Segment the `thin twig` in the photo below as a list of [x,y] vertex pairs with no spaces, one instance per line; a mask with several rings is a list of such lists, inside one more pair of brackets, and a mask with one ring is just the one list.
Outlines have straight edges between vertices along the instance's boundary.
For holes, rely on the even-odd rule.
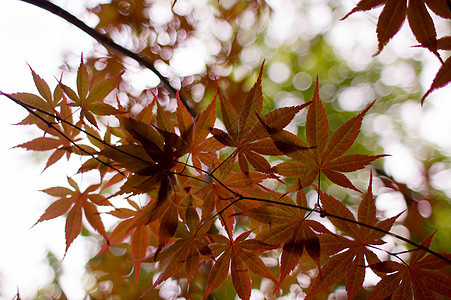
[[[35,111],[34,112],[34,107],[31,107],[7,94],[0,91],[0,95],[2,95],[8,98],[21,106],[27,110],[28,112],[36,117],[46,124],[48,127],[54,130],[64,138],[72,144],[82,153],[84,153],[90,156],[97,161],[121,174],[122,176],[127,177],[123,172],[111,165],[101,160],[93,154],[87,151],[81,147],[77,144],[69,137],[54,125],[53,123],[49,122]],[[52,115],[54,118],[62,121],[64,119]],[[72,124],[66,121],[64,122],[71,124],[75,128],[79,129],[77,126]]]

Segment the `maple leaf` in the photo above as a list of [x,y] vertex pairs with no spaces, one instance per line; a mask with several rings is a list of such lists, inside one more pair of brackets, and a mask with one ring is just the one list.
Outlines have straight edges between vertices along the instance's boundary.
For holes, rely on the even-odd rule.
[[202,164],[209,166],[216,164],[219,165],[219,161],[214,153],[224,147],[215,137],[207,137],[216,120],[216,95],[212,101],[205,110],[193,120],[191,115],[183,104],[182,104],[177,93],[177,109],[176,113],[177,119],[177,124],[180,131],[180,135],[185,143],[185,145],[183,153],[190,153],[194,168],[201,174]]
[[203,299],[206,299],[215,289],[219,287],[226,278],[230,269],[233,285],[238,295],[242,299],[249,299],[251,294],[251,280],[249,270],[260,276],[268,278],[275,282],[275,278],[257,254],[275,248],[275,247],[260,241],[252,239],[246,239],[252,231],[246,231],[240,235],[235,239],[231,238],[229,239],[220,235],[209,235],[216,243],[210,246],[212,250],[213,254],[217,253],[221,254],[211,269],[207,281],[205,293]]
[[451,82],[451,57],[449,57],[442,65],[436,75],[430,87],[426,93],[424,95],[421,100],[422,105],[424,101],[427,96],[434,90],[445,86]]
[[[418,249],[414,249],[411,256],[409,264],[392,261],[385,261],[374,264],[370,264],[371,269],[377,272],[389,275],[384,276],[375,287],[372,292],[370,298],[371,300],[384,299],[391,297],[391,299],[438,299],[437,293],[447,298],[451,298],[451,278],[442,273],[436,271],[450,266],[450,265],[435,255],[426,255],[426,251]],[[435,232],[419,244],[428,248],[435,233]],[[442,253],[443,256],[451,258],[451,254]]]
[[[362,286],[365,276],[365,258],[371,265],[380,262],[377,256],[369,249],[368,245],[378,245],[386,243],[380,239],[386,234],[380,231],[350,222],[347,220],[356,221],[350,210],[340,201],[327,194],[320,192],[321,204],[326,212],[340,218],[329,218],[333,225],[343,233],[353,238],[352,240],[342,236],[327,233],[320,236],[320,240],[322,247],[322,256],[331,256],[322,268],[322,276],[314,279],[309,293],[306,299],[310,299],[339,281],[346,276],[345,287],[348,295],[348,299],[353,299]],[[358,222],[369,225],[387,232],[391,227],[400,214],[391,218],[379,222],[376,217],[376,211],[375,200],[372,193],[372,177],[371,175],[367,191],[364,194],[358,210]]]
[[122,73],[116,76],[104,80],[91,87],[88,71],[82,57],[80,65],[77,74],[77,93],[69,87],[61,83],[60,84],[65,94],[73,101],[70,105],[74,107],[80,107],[80,122],[86,117],[86,120],[97,128],[98,127],[95,115],[111,115],[120,113],[117,109],[102,101],[118,86]]
[[151,243],[151,232],[154,224],[143,224],[140,221],[144,213],[144,209],[140,208],[136,203],[129,199],[127,199],[128,203],[135,209],[123,208],[118,208],[113,211],[109,212],[109,214],[121,219],[123,219],[114,229],[109,235],[109,243],[105,243],[99,252],[98,255],[102,254],[109,247],[120,243],[128,237],[131,237],[130,245],[131,251],[131,255],[135,269],[135,279],[138,283],[141,267],[143,262],[142,260],[146,257],[147,249]]
[[62,215],[68,212],[65,229],[66,241],[66,252],[76,237],[80,234],[82,227],[82,220],[83,212],[89,224],[104,237],[108,244],[109,240],[99,213],[97,209],[97,205],[112,205],[103,195],[92,193],[101,186],[98,184],[94,184],[86,188],[85,191],[81,192],[76,182],[72,179],[68,177],[67,180],[74,190],[64,187],[53,187],[42,190],[44,192],[49,195],[60,198],[48,207],[44,213],[35,224],[35,225],[43,221],[52,219]]
[[325,109],[319,97],[318,90],[318,79],[317,79],[312,102],[308,110],[305,128],[307,144],[299,137],[284,131],[275,130],[268,124],[264,125],[266,130],[270,133],[274,143],[284,145],[278,148],[293,160],[284,162],[274,167],[275,171],[284,176],[298,178],[287,193],[309,186],[314,180],[318,174],[322,173],[330,180],[334,183],[360,192],[343,173],[355,171],[363,168],[376,159],[386,155],[380,155],[372,156],[357,154],[344,155],[352,145],[359,134],[362,121],[364,116],[374,103],[374,101],[365,109],[360,113],[343,124],[328,139],[329,133],[329,123]]
[[[254,187],[269,176],[261,173],[253,172],[245,173],[225,172],[221,168],[216,176],[217,181],[211,181],[196,192],[197,196],[203,199],[202,212],[202,220],[204,221],[211,216],[212,212],[216,209],[217,212],[221,212],[222,217],[220,219],[227,232],[231,235],[234,227],[234,220],[233,216],[234,210],[243,211],[258,206],[258,203],[254,201],[247,201],[243,199],[239,200],[238,195],[251,196]],[[229,204],[233,202],[234,203],[233,207]]]
[[[321,265],[319,260],[321,252],[320,241],[315,231],[322,232],[329,232],[323,225],[316,221],[310,220],[306,220],[305,210],[295,209],[293,207],[279,206],[266,206],[255,208],[243,214],[262,222],[270,224],[269,228],[257,234],[256,239],[272,245],[282,246],[282,252],[280,264],[280,276],[274,291],[278,290],[283,281],[296,266],[299,262],[305,249],[308,254],[316,264],[321,275]],[[307,207],[307,202],[303,190],[297,192],[296,203],[301,207]],[[282,200],[288,197],[284,197],[280,200],[287,201],[289,200]],[[286,203],[294,203],[291,201]]]
[[[261,67],[257,81],[249,92],[238,113],[229,100],[219,93],[222,117],[223,122],[227,132],[216,128],[211,129],[212,135],[221,143],[225,146],[237,148],[228,159],[234,162],[237,157],[241,171],[245,173],[249,172],[249,163],[257,171],[273,174],[270,164],[262,155],[283,155],[271,141],[261,124],[259,120],[262,112],[263,102],[263,97],[261,89],[261,85],[264,62]],[[299,105],[301,106],[287,107],[274,110],[261,118],[264,123],[276,129],[281,130],[288,125],[297,113],[309,104]]]
[[[91,154],[96,152],[92,147],[85,145],[81,145],[75,146],[75,142],[82,140],[78,136],[81,132],[75,127],[81,124],[69,125],[73,122],[72,113],[62,92],[61,86],[57,85],[54,91],[53,95],[47,83],[30,67],[35,84],[39,92],[40,96],[29,93],[16,93],[10,95],[12,99],[30,110],[30,114],[17,125],[35,125],[47,135],[51,135],[53,137],[41,137],[17,146],[28,150],[37,151],[48,151],[53,150],[43,170],[45,170],[64,156],[64,153],[69,160],[71,152],[82,154],[84,149]],[[67,122],[58,122],[63,119]]]
[[[105,148],[99,154],[114,161],[122,167],[133,173],[127,180],[121,188],[121,193],[132,193],[136,194],[150,192],[148,191],[158,190],[157,202],[157,206],[164,202],[168,197],[172,188],[176,182],[173,170],[184,167],[177,161],[185,152],[186,144],[182,138],[174,133],[174,127],[162,109],[159,107],[157,115],[158,128],[131,118],[120,117],[121,125],[126,130],[127,138],[131,144]],[[136,145],[136,141],[140,144]]]
[[[446,7],[445,1],[409,0],[407,5],[407,0],[387,1],[389,0],[361,0],[342,20],[347,18],[350,15],[356,12],[370,10],[380,6],[385,5],[379,17],[377,25],[378,51],[376,55],[380,53],[384,47],[389,41],[400,29],[406,17],[407,17],[412,32],[419,43],[424,47],[428,49],[433,53],[441,60],[439,53],[437,51],[437,42],[435,26],[431,17],[425,5],[425,2],[435,12],[444,15],[449,15],[449,8]],[[440,4],[430,4],[433,2],[443,2]],[[442,11],[445,13],[440,13]]]
[[201,226],[198,214],[193,206],[189,205],[186,210],[185,217],[185,226],[180,226],[175,237],[177,240],[161,252],[158,255],[157,261],[166,261],[164,268],[160,275],[156,280],[151,288],[152,289],[179,272],[181,272],[186,276],[187,280],[186,290],[187,289],[194,275],[198,270],[199,264],[205,260],[209,260],[214,258],[209,247],[208,243],[205,239],[205,234],[210,228],[210,226]]

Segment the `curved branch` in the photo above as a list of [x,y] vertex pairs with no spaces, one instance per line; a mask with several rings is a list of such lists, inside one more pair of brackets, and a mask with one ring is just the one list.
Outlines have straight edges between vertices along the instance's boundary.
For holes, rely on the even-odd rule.
[[[151,70],[160,80],[163,84],[173,95],[175,97],[178,91],[170,84],[169,80],[160,73],[154,66],[153,62],[126,48],[116,43],[109,37],[90,27],[76,17],[60,7],[46,0],[19,0],[36,6],[37,6],[52,13],[53,14],[62,18],[71,24],[77,27],[92,37],[104,46],[113,50],[123,55],[131,58],[138,62],[141,65]],[[179,96],[181,101],[194,118],[198,114],[189,106],[185,96],[179,92]]]

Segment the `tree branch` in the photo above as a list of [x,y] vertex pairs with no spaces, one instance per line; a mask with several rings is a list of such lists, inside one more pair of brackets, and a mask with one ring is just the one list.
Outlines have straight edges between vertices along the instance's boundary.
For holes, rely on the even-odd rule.
[[[128,49],[127,49],[116,43],[109,37],[90,27],[76,17],[60,7],[46,0],[19,0],[34,5],[50,12],[62,18],[71,24],[77,27],[92,37],[104,46],[121,54],[129,57],[133,59],[143,66],[151,70],[155,74],[157,75],[161,82],[175,98],[177,91],[170,83],[169,80],[160,73],[154,66],[153,62]],[[197,114],[188,103],[186,98],[183,94],[179,92],[180,99],[191,115],[194,118]]]

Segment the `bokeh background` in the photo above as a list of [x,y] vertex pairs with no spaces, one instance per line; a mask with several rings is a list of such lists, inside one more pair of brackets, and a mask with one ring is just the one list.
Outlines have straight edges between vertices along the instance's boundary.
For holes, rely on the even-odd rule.
[[[376,98],[378,102],[365,118],[356,153],[386,153],[392,155],[374,165],[379,179],[374,179],[378,210],[387,218],[408,209],[392,231],[417,241],[426,238],[434,229],[439,229],[431,248],[448,252],[451,245],[450,211],[451,179],[450,159],[451,153],[451,88],[445,87],[432,93],[421,108],[419,100],[432,81],[440,65],[437,59],[427,50],[412,46],[417,44],[406,24],[378,56],[373,57],[377,50],[376,25],[380,10],[354,14],[344,21],[338,21],[357,4],[355,0],[268,0],[264,9],[256,9],[249,0],[245,6],[234,0],[178,0],[172,11],[170,0],[152,0],[142,16],[133,16],[134,5],[143,1],[115,1],[119,13],[115,14],[99,5],[110,1],[76,0],[53,1],[93,27],[97,26],[108,32],[120,44],[157,59],[155,66],[178,88],[182,88],[194,100],[196,109],[202,109],[214,93],[213,74],[218,77],[219,85],[231,96],[237,98],[254,84],[256,69],[266,59],[263,86],[265,109],[298,104],[310,100],[317,74],[320,81],[320,98],[326,102],[332,128],[337,127]],[[66,185],[66,176],[73,176],[82,162],[73,160],[55,165],[42,172],[47,157],[46,153],[30,153],[13,147],[34,137],[33,128],[12,125],[27,116],[24,110],[4,97],[0,97],[0,163],[2,167],[0,187],[0,299],[13,299],[19,290],[22,299],[46,299],[65,294],[70,299],[81,299],[98,284],[94,277],[86,272],[86,265],[99,249],[99,240],[88,231],[74,241],[65,258],[64,219],[58,218],[32,227],[52,200],[40,191],[49,186]],[[159,82],[155,75],[126,58],[106,68],[106,64],[116,59],[87,35],[63,20],[43,10],[17,0],[3,0],[0,5],[0,90],[4,92],[36,92],[29,66],[53,87],[62,75],[65,82],[75,82],[74,74],[82,53],[85,58],[98,59],[96,66],[99,72],[113,72],[114,68],[126,70],[120,97],[132,99],[137,110],[147,102],[149,93]],[[451,34],[451,24],[434,17],[439,37]],[[352,179],[358,187],[366,187],[369,172],[357,173]],[[300,114],[290,126],[290,130],[301,134],[305,115]],[[353,198],[346,192],[331,185],[329,192],[352,203]],[[226,90],[231,81],[240,83],[238,90]],[[396,250],[401,251],[405,246],[389,241]],[[152,26],[141,27],[143,18]],[[126,24],[130,21],[137,22],[133,28]],[[169,299],[175,293],[159,296]],[[113,227],[113,220],[106,219],[106,223]],[[258,291],[253,292],[253,297],[259,298]],[[189,20],[187,25],[179,20]],[[89,175],[82,180],[89,181]]]

